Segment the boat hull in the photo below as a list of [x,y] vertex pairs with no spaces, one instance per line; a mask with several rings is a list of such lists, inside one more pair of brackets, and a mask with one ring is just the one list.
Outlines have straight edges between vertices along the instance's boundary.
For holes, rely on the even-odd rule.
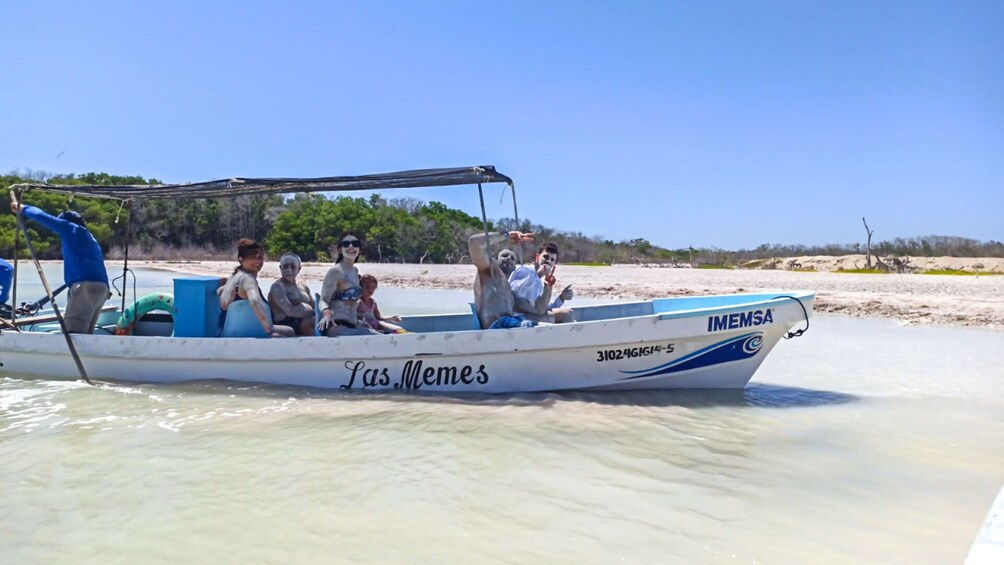
[[[703,306],[693,298],[647,302],[650,314],[508,330],[468,330],[338,338],[236,339],[85,335],[73,335],[73,341],[90,378],[113,381],[168,383],[215,379],[350,390],[416,390],[434,392],[512,393],[537,391],[702,388],[743,388],[772,348],[795,324],[804,324],[811,313],[813,294],[787,294],[785,299],[770,295],[736,295]],[[79,374],[61,333],[3,331],[0,335],[0,376],[75,379]],[[588,306],[580,312],[590,318]],[[610,305],[603,312],[617,312]]]

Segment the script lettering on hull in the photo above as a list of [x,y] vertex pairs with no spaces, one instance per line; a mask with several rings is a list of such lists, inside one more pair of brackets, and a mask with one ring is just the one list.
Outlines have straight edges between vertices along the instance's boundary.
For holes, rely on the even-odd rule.
[[394,389],[407,390],[418,390],[425,386],[483,385],[488,383],[490,378],[484,363],[478,366],[468,365],[433,365],[421,360],[408,360],[399,374],[392,377],[390,368],[378,366],[367,366],[366,361],[345,361],[345,367],[350,374],[348,383],[340,386],[341,389],[387,387],[392,385]]

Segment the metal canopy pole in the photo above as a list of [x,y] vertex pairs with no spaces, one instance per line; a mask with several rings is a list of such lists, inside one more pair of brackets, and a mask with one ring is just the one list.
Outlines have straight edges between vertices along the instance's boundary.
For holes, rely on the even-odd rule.
[[480,202],[485,237],[486,255],[489,259],[489,264],[491,264],[492,258],[491,247],[489,239],[488,223],[484,201],[482,183],[478,183],[478,187]]
[[[517,231],[522,231],[519,219],[517,203],[515,193],[515,187],[514,182],[510,182],[508,185],[511,191],[514,211],[514,218],[516,225]],[[519,263],[523,264],[523,246],[522,239],[518,245],[518,254]]]
[[[93,384],[86,373],[85,369],[73,343],[71,335],[67,331],[64,319],[60,311],[43,270],[39,261],[34,253],[26,227],[23,220],[23,211],[19,209],[17,216],[17,222],[26,239],[26,246],[31,256],[41,280],[44,288],[52,304],[53,309],[60,326],[68,347],[82,379],[89,384]],[[14,202],[18,202],[13,191],[11,191],[11,197]]]
[[[122,289],[122,298],[120,311],[124,313],[126,310],[127,278],[128,274],[128,267],[129,245],[131,238],[130,228],[131,226],[131,204],[126,212],[125,233],[126,239],[124,249],[123,276]],[[123,201],[123,207],[126,203],[132,201]],[[134,295],[134,302],[136,298]]]
[[[14,235],[14,253],[13,276],[13,282],[11,300],[11,323],[17,327],[15,323],[17,312],[17,289],[19,244],[20,236],[19,231],[15,228]],[[11,189],[11,196],[14,197],[14,191]]]

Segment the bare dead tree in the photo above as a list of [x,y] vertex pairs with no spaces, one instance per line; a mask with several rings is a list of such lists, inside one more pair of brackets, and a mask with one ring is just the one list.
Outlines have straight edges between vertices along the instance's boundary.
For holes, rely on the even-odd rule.
[[874,231],[870,229],[864,217],[862,219],[867,234],[866,255],[866,268],[872,268],[871,249],[871,244],[872,238]]

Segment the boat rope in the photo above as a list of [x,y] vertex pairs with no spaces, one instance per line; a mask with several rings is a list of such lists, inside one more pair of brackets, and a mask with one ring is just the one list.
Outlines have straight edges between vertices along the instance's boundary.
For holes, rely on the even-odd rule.
[[[503,187],[500,196],[500,205],[503,201],[507,187],[511,193],[512,197],[514,212],[514,216],[515,230],[522,231],[519,218],[517,202],[515,192],[515,187],[514,182],[509,182]],[[521,241],[516,250],[518,263],[519,264],[523,264],[523,246]]]
[[[122,275],[117,276],[110,281],[113,289],[122,297],[121,306],[121,311],[125,311],[126,307],[125,307],[127,295],[128,274],[132,274],[133,284],[133,300],[132,302],[134,309],[137,301],[137,278],[133,269],[128,268],[123,271]],[[118,280],[122,280],[122,289],[119,289],[117,283]]]
[[116,217],[115,218],[114,223],[117,224],[119,223],[120,217],[124,207],[130,201],[128,200],[122,200],[116,213]]
[[774,299],[788,298],[796,301],[802,309],[805,321],[805,327],[794,331],[789,331],[784,334],[784,339],[789,339],[802,336],[809,328],[809,317],[806,309],[803,303],[796,297],[789,295],[780,295],[773,298]]
[[[81,360],[72,341],[72,336],[67,331],[65,321],[49,285],[46,277],[41,265],[34,252],[28,232],[24,223],[23,212],[20,208],[17,217],[17,223],[26,240],[26,247],[33,261],[47,295],[52,304],[53,311],[58,321],[68,347],[82,379],[88,384],[93,384],[87,375]],[[14,203],[18,202],[13,190],[9,193]]]

